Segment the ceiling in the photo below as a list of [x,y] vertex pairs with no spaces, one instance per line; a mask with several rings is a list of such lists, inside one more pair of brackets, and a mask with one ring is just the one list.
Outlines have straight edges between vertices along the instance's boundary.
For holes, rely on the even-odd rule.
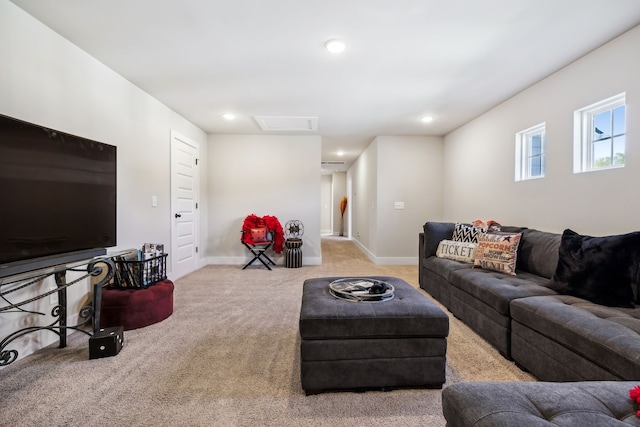
[[[206,0],[11,0],[15,4],[209,134],[287,134],[322,135],[322,161],[351,163],[377,135],[444,135],[538,81],[640,23],[640,0],[238,0],[228,1]],[[292,130],[262,130],[258,116],[277,117],[276,124],[302,116],[302,122],[316,125]],[[331,54],[323,48],[325,40],[339,36],[349,43],[343,54]],[[425,114],[436,118],[426,125],[419,120]],[[221,115],[233,112],[235,119],[227,122]]]

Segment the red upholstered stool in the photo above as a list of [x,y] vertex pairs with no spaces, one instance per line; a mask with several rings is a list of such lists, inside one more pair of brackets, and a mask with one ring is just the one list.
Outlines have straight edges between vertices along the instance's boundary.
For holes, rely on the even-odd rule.
[[169,280],[165,280],[143,289],[103,289],[100,316],[100,327],[104,328],[108,327],[121,326],[126,330],[141,328],[161,321],[169,317],[173,311],[173,297],[174,283]]

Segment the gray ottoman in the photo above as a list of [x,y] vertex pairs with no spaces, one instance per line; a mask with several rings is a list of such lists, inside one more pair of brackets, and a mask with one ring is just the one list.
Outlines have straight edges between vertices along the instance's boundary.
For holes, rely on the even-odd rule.
[[516,426],[539,427],[589,427],[640,426],[640,418],[636,417],[637,405],[629,397],[629,390],[638,384],[637,382],[590,382],[566,383],[534,382],[475,382],[457,383],[445,388],[442,393],[443,413],[447,422],[447,427],[509,427]]
[[334,298],[329,292],[329,284],[338,277],[309,279],[304,282],[299,327],[301,339],[301,384],[307,395],[330,390],[383,389],[406,387],[441,388],[445,380],[446,353],[449,318],[439,307],[416,289],[402,280],[391,277],[370,276],[370,278],[386,281],[395,287],[395,297],[387,301],[372,303],[346,301]]

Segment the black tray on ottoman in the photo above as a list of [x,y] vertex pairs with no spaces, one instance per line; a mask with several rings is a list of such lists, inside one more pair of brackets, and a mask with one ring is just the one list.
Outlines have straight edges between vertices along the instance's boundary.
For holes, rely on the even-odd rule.
[[360,279],[386,282],[394,287],[394,298],[376,302],[355,302],[334,297],[330,292],[329,284],[344,277],[334,277],[309,279],[304,282],[299,327],[301,339],[301,384],[307,395],[324,391],[341,390],[386,389],[412,387],[442,388],[445,378],[446,351],[449,328],[449,318],[437,305],[415,288],[401,279],[391,277],[369,276]]

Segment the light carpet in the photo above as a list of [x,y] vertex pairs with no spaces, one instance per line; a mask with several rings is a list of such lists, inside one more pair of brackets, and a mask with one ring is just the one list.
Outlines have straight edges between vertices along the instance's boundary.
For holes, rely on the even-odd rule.
[[[89,360],[87,335],[72,333],[65,349],[52,345],[0,370],[0,426],[381,426],[445,426],[441,405],[441,390],[415,389],[360,393],[344,392],[306,396],[300,386],[298,322],[303,280],[314,277],[378,275],[397,276],[418,288],[418,266],[380,266],[372,264],[350,240],[333,238],[322,240],[323,265],[290,269],[279,266],[270,271],[256,265],[244,270],[239,266],[208,266],[175,282],[174,314],[164,321],[138,330],[125,331],[125,346],[116,357]],[[527,381],[532,379],[450,314],[450,331],[447,354],[447,385],[462,381]]]

